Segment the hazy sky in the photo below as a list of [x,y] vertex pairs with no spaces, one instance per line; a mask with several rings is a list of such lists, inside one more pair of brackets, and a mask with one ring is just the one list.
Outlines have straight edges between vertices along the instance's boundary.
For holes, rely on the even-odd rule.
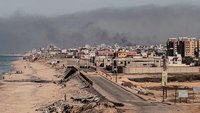
[[134,6],[138,6],[150,4],[160,5],[179,4],[192,4],[199,5],[200,3],[200,1],[198,0],[0,0],[0,16],[7,16],[11,15],[16,12],[21,12],[31,14],[40,14],[49,16],[65,14],[77,12],[81,11],[85,11],[97,9],[107,7],[121,7]]
[[[23,52],[31,49],[45,46],[52,43],[57,45],[60,47],[75,47],[82,46],[87,43],[90,44],[98,44],[103,43],[112,44],[117,43],[121,45],[127,45],[128,43],[139,44],[146,44],[165,43],[169,37],[178,37],[183,36],[200,37],[200,0],[0,0],[0,53],[14,53]],[[90,11],[91,10],[95,10],[87,13],[77,13],[74,15],[68,15],[71,13],[86,11]],[[45,18],[43,15],[50,16]],[[113,11],[112,7],[116,8]],[[40,14],[36,16],[35,14]]]

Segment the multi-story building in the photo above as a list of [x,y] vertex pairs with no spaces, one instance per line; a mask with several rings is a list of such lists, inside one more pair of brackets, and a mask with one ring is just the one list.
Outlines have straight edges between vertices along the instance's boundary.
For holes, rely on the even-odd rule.
[[197,40],[198,39],[194,38],[180,37],[178,42],[179,44],[178,45],[178,49],[179,47],[178,53],[180,53],[182,57],[188,56],[192,57],[196,57],[195,56],[194,52],[195,54],[195,48],[197,48]]
[[195,49],[195,54],[196,58],[199,58],[200,56],[200,39],[197,39],[197,47]]
[[199,56],[200,52],[199,54],[200,48],[200,41],[198,39],[194,38],[182,37],[177,38],[179,39],[175,38],[169,38],[167,42],[167,55],[170,56],[174,56],[178,53],[179,55],[180,53],[182,57],[190,56],[191,57],[199,57],[200,55]]
[[174,56],[176,54],[177,50],[177,38],[169,38],[167,42],[167,56]]

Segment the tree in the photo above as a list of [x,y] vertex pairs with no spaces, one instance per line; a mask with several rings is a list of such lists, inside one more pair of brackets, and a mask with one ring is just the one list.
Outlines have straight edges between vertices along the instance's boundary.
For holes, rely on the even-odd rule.
[[189,56],[185,56],[187,57],[183,57],[182,63],[186,63],[184,64],[189,65],[193,62],[193,58]]

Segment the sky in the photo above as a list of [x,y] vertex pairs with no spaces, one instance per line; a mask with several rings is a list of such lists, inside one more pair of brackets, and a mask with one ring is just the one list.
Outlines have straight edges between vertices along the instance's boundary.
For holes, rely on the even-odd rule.
[[0,0],[0,17],[6,17],[18,12],[28,14],[38,14],[48,16],[56,16],[64,14],[69,14],[82,11],[88,11],[101,8],[110,7],[118,8],[119,7],[125,7],[138,6],[151,4],[158,5],[162,5],[181,4],[185,4],[200,5],[200,1],[198,0]]
[[84,46],[82,45],[89,44],[94,45],[103,43],[108,44],[112,44],[117,43],[121,45],[140,44],[151,45],[149,44],[165,43],[169,37],[178,37],[182,36],[195,37],[200,37],[200,0],[0,0],[0,53],[21,53],[36,48],[44,47],[49,44],[54,44],[60,47],[66,48]]

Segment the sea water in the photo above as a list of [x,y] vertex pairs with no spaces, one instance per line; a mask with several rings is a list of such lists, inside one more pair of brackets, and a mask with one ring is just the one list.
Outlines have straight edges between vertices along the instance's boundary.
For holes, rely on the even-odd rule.
[[2,74],[8,72],[12,70],[12,66],[11,62],[15,61],[15,60],[19,59],[19,57],[13,56],[0,56],[0,80],[2,78]]

